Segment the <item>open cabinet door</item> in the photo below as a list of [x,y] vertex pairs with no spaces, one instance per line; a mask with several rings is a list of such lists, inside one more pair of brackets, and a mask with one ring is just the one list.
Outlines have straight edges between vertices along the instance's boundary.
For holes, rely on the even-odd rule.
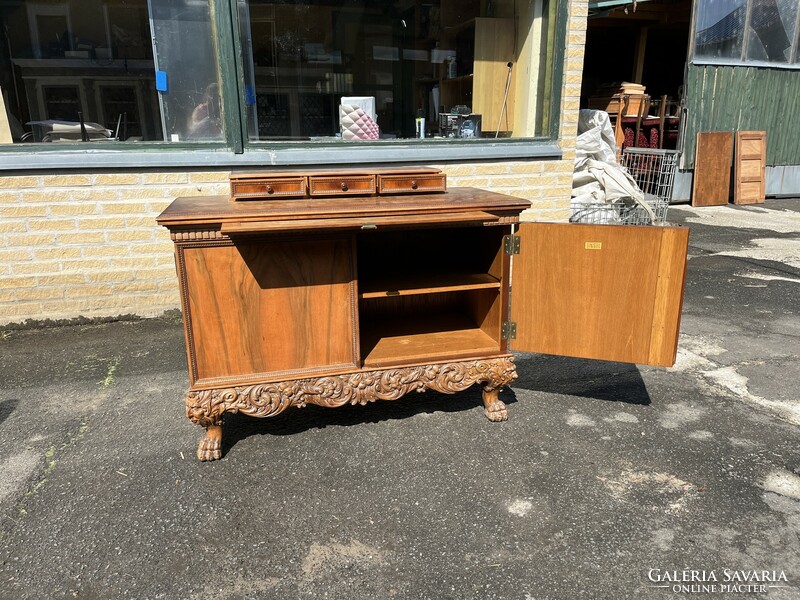
[[688,242],[688,229],[676,227],[592,225],[559,223],[524,223],[519,226],[520,252],[513,259],[511,318],[516,324],[516,338],[511,343],[513,350],[566,356],[662,366],[672,366],[675,361],[684,287]]

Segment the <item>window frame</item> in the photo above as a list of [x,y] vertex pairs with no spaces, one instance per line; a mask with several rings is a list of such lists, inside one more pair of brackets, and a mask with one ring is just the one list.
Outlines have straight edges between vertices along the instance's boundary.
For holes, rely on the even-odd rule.
[[546,135],[529,138],[516,138],[464,140],[388,140],[351,142],[310,142],[306,141],[248,142],[242,52],[239,36],[237,0],[209,0],[213,38],[219,62],[220,89],[225,136],[222,142],[139,142],[114,148],[93,146],[85,142],[59,143],[56,147],[40,148],[33,144],[0,145],[0,172],[52,169],[171,168],[294,166],[340,164],[345,151],[349,162],[379,164],[383,163],[442,162],[470,160],[559,159],[563,156],[560,144],[561,104],[569,13],[569,0],[556,0],[553,53],[550,58],[551,78],[549,127]]

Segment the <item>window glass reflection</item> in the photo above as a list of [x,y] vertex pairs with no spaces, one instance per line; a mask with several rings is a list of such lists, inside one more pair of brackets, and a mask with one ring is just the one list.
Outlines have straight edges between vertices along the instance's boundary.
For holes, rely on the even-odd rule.
[[0,87],[6,119],[0,119],[0,143],[80,142],[223,141],[222,112],[219,93],[217,50],[213,42],[209,0],[15,0],[0,3]]
[[146,0],[116,0],[110,2],[85,0],[78,2],[4,2],[0,8],[0,83],[12,142],[109,141],[157,140],[162,138],[157,95],[154,87],[153,56]]
[[695,57],[703,58],[740,60],[742,48],[747,7],[747,0],[701,0],[697,6],[697,20],[694,53]]
[[514,59],[514,2],[507,0],[489,2],[445,0],[419,3],[397,1],[327,0],[282,3],[238,0],[249,136],[253,140],[391,139],[421,137],[506,137],[513,134],[513,90],[507,62]]
[[791,48],[795,30],[798,6],[798,0],[752,0],[747,58],[751,60],[763,61],[775,63],[785,63],[791,61]]

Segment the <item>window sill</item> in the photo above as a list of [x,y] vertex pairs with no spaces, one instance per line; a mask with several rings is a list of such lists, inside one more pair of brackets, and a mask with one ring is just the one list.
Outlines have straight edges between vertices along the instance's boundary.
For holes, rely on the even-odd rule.
[[549,140],[523,139],[519,140],[488,140],[471,141],[416,141],[371,143],[367,142],[341,142],[333,144],[265,144],[248,148],[243,154],[236,154],[228,149],[128,149],[120,150],[98,149],[40,150],[4,152],[0,148],[0,171],[19,171],[65,169],[159,168],[248,167],[325,165],[346,163],[353,164],[407,162],[437,162],[472,160],[539,159],[559,160],[563,152],[556,142]]

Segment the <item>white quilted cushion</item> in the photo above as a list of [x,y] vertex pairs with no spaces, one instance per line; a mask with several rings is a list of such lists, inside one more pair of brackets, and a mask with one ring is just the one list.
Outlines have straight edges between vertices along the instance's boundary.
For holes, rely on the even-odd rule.
[[379,129],[377,124],[360,106],[343,104],[339,106],[339,113],[342,138],[345,140],[375,140],[379,139]]

